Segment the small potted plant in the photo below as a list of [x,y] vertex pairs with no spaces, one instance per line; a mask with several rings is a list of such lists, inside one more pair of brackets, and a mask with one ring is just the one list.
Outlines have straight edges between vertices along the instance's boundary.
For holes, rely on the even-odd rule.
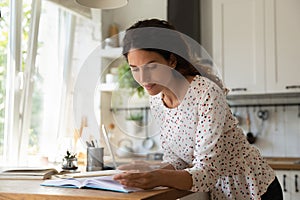
[[127,129],[128,133],[134,134],[140,132],[142,128],[143,124],[143,114],[140,112],[136,112],[138,113],[130,113],[130,115],[126,118],[127,122]]
[[66,154],[63,159],[62,168],[62,169],[67,170],[75,170],[79,167],[78,166],[77,160],[76,153],[71,153],[68,149],[66,153]]

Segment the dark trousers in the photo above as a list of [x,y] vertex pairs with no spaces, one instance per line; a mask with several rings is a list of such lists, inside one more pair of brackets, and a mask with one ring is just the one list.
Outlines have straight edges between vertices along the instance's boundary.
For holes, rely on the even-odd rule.
[[277,176],[274,181],[270,184],[266,192],[261,196],[261,200],[283,200],[283,195],[281,186],[277,178]]

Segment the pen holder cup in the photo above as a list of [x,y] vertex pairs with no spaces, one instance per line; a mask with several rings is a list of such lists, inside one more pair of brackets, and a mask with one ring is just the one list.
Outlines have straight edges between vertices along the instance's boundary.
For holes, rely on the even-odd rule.
[[103,170],[103,166],[104,168],[103,162],[104,148],[88,147],[87,150],[87,162],[86,171],[98,171]]

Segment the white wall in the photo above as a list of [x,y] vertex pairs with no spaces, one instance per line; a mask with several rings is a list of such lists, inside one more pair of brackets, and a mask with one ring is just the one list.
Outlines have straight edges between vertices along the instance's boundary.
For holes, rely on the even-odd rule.
[[117,9],[109,10],[102,10],[102,28],[103,34],[102,32],[103,38],[108,37],[108,32],[110,24],[116,24],[120,32],[125,30],[136,22],[140,20],[152,18],[167,19],[167,0],[129,0],[127,5],[123,7]]
[[[261,152],[263,156],[272,157],[300,157],[300,122],[299,111],[298,106],[279,106],[277,107],[249,107],[250,116],[251,122],[251,131],[254,135],[259,134],[257,139],[254,145],[258,147]],[[232,108],[233,112],[242,117],[241,123],[240,124],[246,134],[249,130],[246,124],[246,107],[240,108]],[[260,109],[269,111],[269,118],[262,123],[262,120],[257,117],[257,113]]]
[[120,30],[124,30],[139,20],[150,18],[168,19],[167,18],[167,0],[129,0],[129,2],[127,6],[117,9],[113,10],[113,22],[114,22],[120,25]]

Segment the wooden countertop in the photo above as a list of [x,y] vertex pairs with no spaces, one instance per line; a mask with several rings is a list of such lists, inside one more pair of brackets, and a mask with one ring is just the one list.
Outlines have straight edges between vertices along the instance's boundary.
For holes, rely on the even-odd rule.
[[160,199],[169,200],[174,200],[181,197],[186,196],[192,192],[173,189],[148,190],[131,193],[122,193],[106,191],[102,190],[84,189],[61,188],[59,187],[50,187],[40,186],[40,183],[44,180],[0,180],[0,200],[8,200],[6,199],[15,200],[58,200],[56,199],[65,200],[129,200],[162,200]]
[[300,158],[292,157],[265,157],[265,158],[271,167],[275,170],[300,170]]

